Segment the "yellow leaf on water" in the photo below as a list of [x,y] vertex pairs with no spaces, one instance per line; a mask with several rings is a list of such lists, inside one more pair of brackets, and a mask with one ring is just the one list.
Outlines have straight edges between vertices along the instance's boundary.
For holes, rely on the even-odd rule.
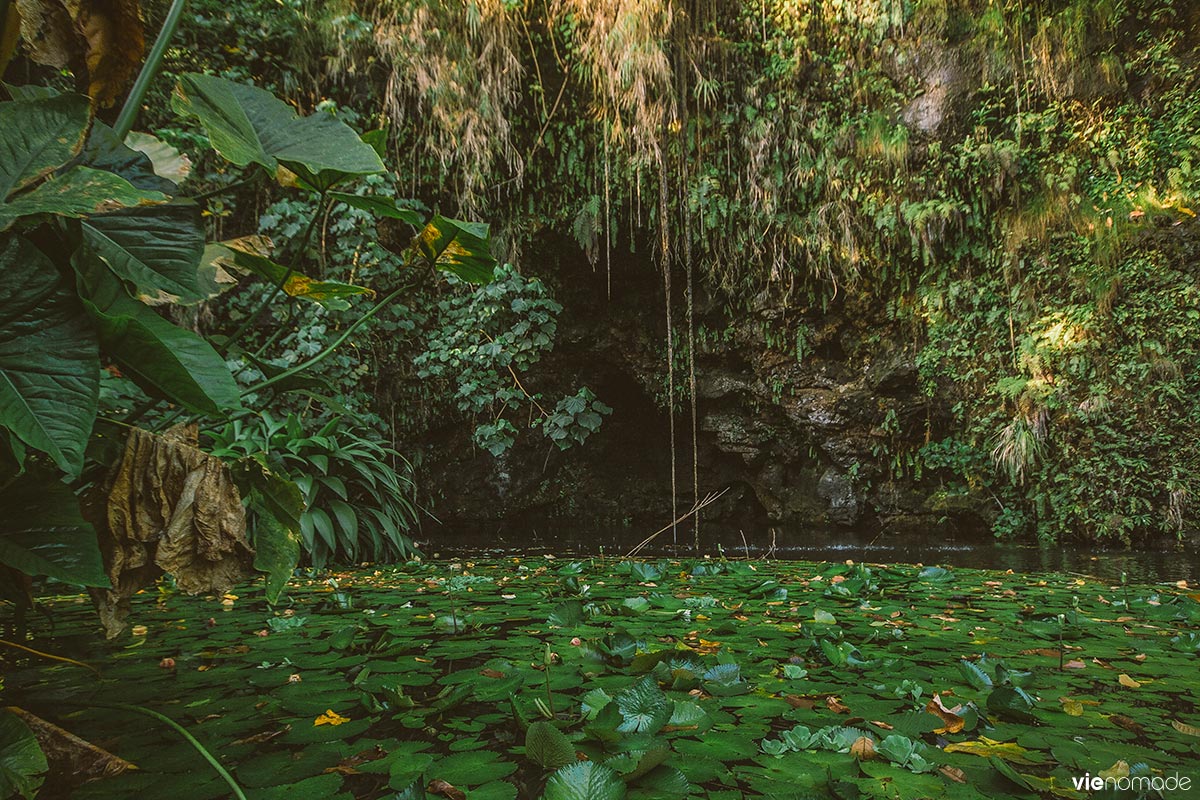
[[1133,689],[1140,688],[1142,684],[1123,673],[1117,678],[1120,685]]
[[1001,742],[984,737],[977,739],[948,745],[944,748],[944,752],[962,752],[983,757],[997,757],[1009,762],[1019,764],[1031,765],[1040,763],[1024,748],[1013,742]]
[[1071,716],[1082,716],[1083,712],[1083,705],[1077,700],[1065,697],[1059,698],[1064,712]]
[[1118,760],[1113,766],[1106,770],[1102,770],[1097,773],[1099,777],[1105,780],[1113,779],[1116,780],[1128,777],[1130,773],[1130,768],[1129,763],[1123,760]]
[[318,726],[326,724],[336,726],[350,721],[350,719],[342,716],[330,709],[329,709],[314,720],[314,726]]

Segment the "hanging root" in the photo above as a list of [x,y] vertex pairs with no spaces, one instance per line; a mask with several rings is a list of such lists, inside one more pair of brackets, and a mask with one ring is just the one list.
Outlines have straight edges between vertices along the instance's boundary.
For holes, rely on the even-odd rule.
[[628,552],[624,557],[629,558],[634,557],[651,544],[656,537],[669,530],[674,530],[678,524],[696,514],[705,507],[719,499],[727,492],[728,487],[717,492],[710,493],[702,500],[693,505],[691,509],[645,539]]

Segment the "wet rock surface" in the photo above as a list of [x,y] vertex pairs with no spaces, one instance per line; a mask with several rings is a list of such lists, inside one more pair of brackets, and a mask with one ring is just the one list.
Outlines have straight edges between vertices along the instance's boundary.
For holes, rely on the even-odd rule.
[[[888,320],[882,308],[856,305],[852,299],[832,309],[809,309],[764,304],[715,332],[707,330],[697,354],[697,473],[700,496],[724,488],[728,493],[703,513],[706,520],[733,527],[773,524],[877,528],[882,531],[985,530],[991,512],[973,495],[948,499],[935,481],[917,481],[894,469],[892,454],[913,451],[930,438],[943,435],[945,413],[919,391],[915,345],[909,332]],[[423,472],[435,493],[435,515],[448,524],[478,523],[486,530],[511,530],[555,520],[657,528],[692,506],[692,431],[686,372],[676,373],[675,453],[676,501],[672,504],[670,422],[665,406],[667,382],[661,287],[631,280],[609,302],[587,265],[564,263],[542,273],[565,308],[554,353],[522,380],[530,390],[552,393],[585,384],[615,410],[586,445],[562,452],[536,433],[525,433],[501,458],[494,458],[471,443],[469,421],[455,420],[429,435]],[[698,304],[697,328],[719,324],[721,316]]]

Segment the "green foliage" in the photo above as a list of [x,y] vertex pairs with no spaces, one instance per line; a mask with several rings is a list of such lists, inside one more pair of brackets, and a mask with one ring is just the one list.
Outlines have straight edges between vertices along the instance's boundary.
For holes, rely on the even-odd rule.
[[[50,599],[55,639],[78,642],[76,655],[102,669],[130,701],[161,708],[189,680],[194,705],[171,715],[197,731],[253,796],[388,796],[450,785],[472,797],[554,797],[705,798],[733,791],[744,798],[856,796],[865,800],[1015,798],[1070,788],[1072,775],[1133,758],[1150,774],[1170,773],[1194,757],[1196,729],[1188,717],[1200,644],[1200,607],[1183,587],[1131,584],[1114,592],[1111,582],[1065,574],[1018,574],[960,569],[707,560],[663,561],[655,586],[633,585],[631,563],[530,558],[378,566],[293,586],[287,607],[264,613],[261,588],[244,586],[213,627],[179,622],[211,616],[213,600],[149,591],[133,599],[149,630],[135,644],[89,640],[95,621],[73,598]],[[66,722],[84,739],[120,738],[122,754],[141,768],[88,785],[89,797],[158,800],[178,794],[178,766],[200,764],[188,744],[105,709],[87,708],[97,684],[90,672],[63,666],[49,682],[43,666],[18,662],[5,672],[7,702],[50,711],[77,702]],[[591,613],[569,630],[542,624],[564,577],[592,585]],[[833,663],[823,657],[826,644],[862,654],[859,660]],[[790,589],[784,600],[758,590],[764,582]],[[29,646],[41,649],[49,626],[38,625]],[[835,608],[834,621],[815,624],[815,610]],[[352,774],[331,768],[360,753]],[[838,598],[830,587],[852,585],[854,596]],[[710,691],[720,684],[746,686],[742,693]],[[626,613],[635,598],[648,606],[639,614]],[[176,660],[174,671],[158,666],[164,655]],[[232,643],[215,649],[214,636]]]
[[35,797],[48,769],[47,761],[37,740],[26,724],[15,714],[7,710],[0,710],[0,796],[9,797],[18,794],[27,800]]
[[544,284],[535,278],[527,278],[508,265],[496,269],[494,281],[470,293],[457,293],[439,301],[430,320],[425,350],[414,358],[418,377],[452,386],[451,395],[460,411],[475,416],[486,415],[488,421],[475,426],[475,442],[497,457],[513,445],[520,430],[510,418],[531,406],[537,413],[530,426],[538,428],[561,449],[582,443],[602,425],[602,416],[612,411],[584,386],[576,395],[561,398],[551,412],[543,407],[543,394],[530,392],[519,377],[540,361],[553,346],[561,306],[550,298]]
[[[321,568],[330,561],[391,561],[407,558],[415,552],[407,531],[416,524],[418,517],[411,466],[398,452],[382,444],[365,430],[337,416],[313,431],[294,413],[278,421],[267,411],[248,419],[236,419],[212,434],[212,454],[227,460],[249,459],[292,481],[300,488],[303,511],[297,514],[302,547],[313,565]],[[266,508],[260,506],[252,517],[260,521]]]

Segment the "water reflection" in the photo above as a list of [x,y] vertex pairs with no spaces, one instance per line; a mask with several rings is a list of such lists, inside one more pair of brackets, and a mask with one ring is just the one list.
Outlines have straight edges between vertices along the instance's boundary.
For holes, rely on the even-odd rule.
[[[707,526],[702,532],[699,552],[703,555],[821,561],[854,561],[880,563],[917,563],[1026,572],[1047,571],[1078,573],[1117,583],[1124,572],[1130,582],[1145,583],[1187,581],[1194,585],[1200,582],[1200,551],[1194,546],[1168,546],[1139,550],[1108,549],[1085,545],[1017,545],[970,537],[923,540],[911,534],[888,534],[860,531],[771,528],[750,531]],[[428,529],[422,545],[425,554],[449,557],[553,554],[557,556],[624,555],[645,538],[643,532],[628,528],[593,528],[565,523],[535,525],[519,531],[502,526],[493,527]],[[661,534],[642,551],[642,556],[692,556],[692,531],[680,528],[676,542],[669,531]]]

